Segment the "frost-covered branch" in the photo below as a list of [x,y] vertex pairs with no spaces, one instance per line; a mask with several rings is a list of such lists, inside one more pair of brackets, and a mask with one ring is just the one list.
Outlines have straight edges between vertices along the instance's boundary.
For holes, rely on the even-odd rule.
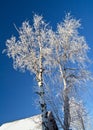
[[[54,71],[58,71],[58,75],[54,76],[59,79],[61,79],[56,83],[55,81],[55,87],[57,84],[61,84],[61,91],[60,88],[58,93],[61,93],[63,98],[62,103],[63,101],[63,108],[64,108],[62,112],[64,113],[64,130],[68,130],[70,126],[70,110],[69,101],[72,95],[76,96],[75,95],[79,91],[77,91],[79,87],[81,87],[85,86],[86,82],[90,80],[91,79],[91,75],[88,69],[87,65],[90,61],[87,54],[89,50],[88,44],[87,43],[84,37],[79,34],[79,29],[81,25],[79,20],[77,20],[71,17],[70,14],[67,14],[63,22],[59,23],[57,26],[57,30],[56,32],[50,31],[50,42],[52,47],[52,51],[51,64],[53,63],[52,68],[54,67]],[[76,90],[75,93],[75,94],[74,94],[74,90]]]
[[[87,43],[84,37],[79,34],[79,29],[81,25],[79,20],[74,19],[70,14],[67,14],[63,22],[57,24],[57,30],[55,31],[48,27],[48,24],[45,23],[42,16],[34,15],[33,21],[33,25],[30,25],[30,23],[26,21],[22,23],[22,27],[18,28],[19,37],[12,36],[11,38],[6,41],[6,45],[7,49],[6,50],[8,57],[13,59],[13,63],[14,69],[19,69],[23,71],[27,70],[35,74],[37,83],[39,87],[39,89],[37,93],[40,98],[40,105],[42,113],[43,127],[43,129],[47,128],[47,111],[45,98],[46,92],[44,87],[45,83],[49,86],[51,90],[54,88],[53,92],[53,96],[57,98],[56,99],[50,96],[49,100],[50,104],[54,110],[54,112],[61,125],[64,130],[68,130],[70,128],[71,118],[70,105],[70,101],[71,97],[75,96],[79,87],[83,87],[91,78],[91,75],[86,64],[91,62],[90,61],[87,54],[89,50],[88,44]],[[57,100],[62,102],[58,105],[61,107],[57,109],[56,105]],[[59,117],[59,113],[62,113],[62,118]],[[54,106],[56,108],[53,108],[53,104]],[[74,94],[74,90],[76,90],[75,92]],[[60,123],[60,119],[62,119],[61,121]]]
[[8,57],[13,59],[13,63],[14,69],[20,69],[21,71],[25,71],[27,70],[31,72],[29,73],[34,73],[36,77],[37,82],[39,87],[39,91],[37,92],[40,99],[40,101],[39,102],[42,114],[42,128],[43,130],[47,130],[49,129],[48,126],[47,109],[45,99],[45,94],[43,81],[43,77],[44,73],[47,68],[45,63],[46,61],[48,65],[48,58],[51,53],[50,45],[48,41],[49,37],[48,29],[47,25],[44,21],[42,16],[34,15],[33,20],[33,25],[29,25],[31,24],[27,21],[23,22],[21,27],[18,29],[19,37],[17,38],[14,36],[13,36],[9,39],[6,41],[6,45],[7,49],[6,50]]

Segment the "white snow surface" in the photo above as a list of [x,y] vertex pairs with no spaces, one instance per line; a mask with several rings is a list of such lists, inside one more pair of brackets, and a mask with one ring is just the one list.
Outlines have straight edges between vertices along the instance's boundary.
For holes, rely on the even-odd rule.
[[3,124],[0,128],[0,130],[42,130],[42,125],[41,124],[42,120],[41,115],[36,115],[38,116],[34,116],[30,118],[23,119],[16,121],[8,123]]

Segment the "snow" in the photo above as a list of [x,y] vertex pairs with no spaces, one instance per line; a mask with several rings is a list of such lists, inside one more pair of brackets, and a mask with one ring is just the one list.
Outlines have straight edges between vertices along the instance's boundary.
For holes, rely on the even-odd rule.
[[42,122],[41,115],[37,115],[39,116],[34,116],[30,118],[23,119],[9,123],[7,123],[3,124],[0,128],[0,130],[41,130],[42,129],[41,120]]
[[[41,114],[39,115],[37,115],[32,117],[19,120],[8,123],[3,124],[0,128],[0,130],[42,130],[42,118]],[[53,112],[48,111],[48,119],[49,123],[48,121],[49,129],[50,130],[58,130],[58,128],[54,119],[54,117],[52,113]]]

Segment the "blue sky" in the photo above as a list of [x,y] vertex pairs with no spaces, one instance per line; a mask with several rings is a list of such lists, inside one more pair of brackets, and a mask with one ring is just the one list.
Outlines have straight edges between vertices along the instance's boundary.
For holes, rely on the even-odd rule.
[[[93,1],[91,0],[7,0],[9,1],[4,0],[0,0],[0,125],[3,123],[8,122],[19,119],[24,118],[40,113],[40,112],[35,106],[34,100],[36,97],[33,86],[34,86],[34,82],[33,80],[34,76],[30,75],[29,72],[23,73],[14,70],[12,64],[12,59],[10,59],[4,54],[2,54],[2,51],[5,47],[5,40],[11,37],[11,35],[15,35],[18,33],[15,29],[14,25],[15,23],[17,27],[20,27],[22,22],[26,20],[30,20],[32,23],[32,18],[34,13],[38,14],[43,15],[44,19],[48,22],[55,28],[57,23],[58,22],[62,21],[66,13],[70,12],[76,19],[81,19],[82,27],[80,33],[86,37],[86,40],[90,48],[92,48],[89,56],[92,58],[93,42]],[[90,105],[90,107],[93,107],[93,101]],[[90,101],[92,101],[91,98]]]

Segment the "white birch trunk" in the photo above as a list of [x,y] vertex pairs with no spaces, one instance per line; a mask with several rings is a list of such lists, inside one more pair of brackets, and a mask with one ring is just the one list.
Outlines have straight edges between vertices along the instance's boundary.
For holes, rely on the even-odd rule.
[[64,105],[64,130],[69,130],[70,124],[70,111],[69,100],[67,88],[65,77],[64,77],[61,65],[59,65],[60,72],[63,80],[64,89],[63,87],[64,91],[63,91]]
[[44,92],[43,83],[43,79],[42,75],[43,77],[43,72],[42,59],[42,54],[40,57],[40,70],[38,78],[38,80],[39,78],[38,85],[40,88],[40,93],[39,91],[40,95],[39,93],[40,97],[40,104],[42,115],[42,129],[44,130],[48,130],[47,126],[48,128],[48,123],[47,110],[45,101]]
[[65,89],[64,94],[64,130],[69,130],[70,124],[70,114],[69,101],[68,93],[67,93]]
[[40,59],[39,63],[40,67],[39,68],[39,73],[37,77],[38,77],[38,85],[40,89],[39,93],[40,99],[40,101],[39,101],[42,114],[42,130],[49,130],[48,121],[48,117],[47,112],[48,114],[45,100],[45,94],[43,84],[43,69],[44,71],[43,67],[43,63],[42,58],[43,60],[42,51],[42,47],[40,42],[41,42],[40,38],[39,36],[39,41],[38,39],[40,50],[40,54],[39,61]]

